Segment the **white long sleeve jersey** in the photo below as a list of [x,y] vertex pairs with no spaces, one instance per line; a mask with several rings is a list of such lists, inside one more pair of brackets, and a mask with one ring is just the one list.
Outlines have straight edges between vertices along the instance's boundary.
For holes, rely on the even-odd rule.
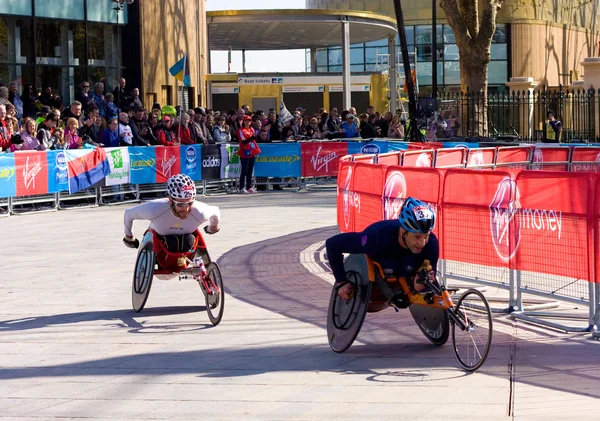
[[124,228],[125,234],[129,236],[133,235],[132,229],[134,220],[151,220],[149,227],[162,236],[169,235],[180,235],[193,233],[197,229],[205,222],[209,220],[211,226],[219,226],[220,212],[218,207],[209,205],[195,200],[189,215],[186,219],[181,219],[174,215],[170,208],[169,198],[163,199],[156,199],[126,210],[124,214]]

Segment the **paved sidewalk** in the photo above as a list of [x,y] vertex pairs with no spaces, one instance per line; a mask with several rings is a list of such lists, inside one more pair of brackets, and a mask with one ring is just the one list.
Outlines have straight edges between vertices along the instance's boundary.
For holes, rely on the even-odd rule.
[[[471,375],[458,368],[450,341],[440,348],[429,344],[406,311],[387,310],[368,315],[357,341],[344,355],[330,351],[325,332],[327,306],[331,287],[327,268],[320,264],[319,244],[335,232],[335,192],[271,192],[249,196],[214,196],[205,201],[221,206],[223,222],[220,234],[206,237],[211,256],[221,264],[227,291],[224,320],[217,328],[209,324],[200,290],[192,281],[155,281],[146,307],[139,315],[131,310],[130,288],[135,252],[122,246],[122,214],[126,206],[83,209],[0,219],[0,228],[4,262],[0,286],[0,419],[21,420],[81,419],[106,420],[220,420],[287,420],[448,419],[475,420],[596,419],[600,405],[600,344],[584,335],[557,334],[496,314],[493,348],[485,366]],[[136,224],[136,235],[143,234],[144,222]]]

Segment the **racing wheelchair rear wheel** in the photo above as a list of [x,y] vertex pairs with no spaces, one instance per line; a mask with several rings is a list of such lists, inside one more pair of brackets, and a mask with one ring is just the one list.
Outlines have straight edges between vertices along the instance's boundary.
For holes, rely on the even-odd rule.
[[420,305],[411,305],[409,309],[417,325],[425,336],[432,344],[440,346],[444,345],[447,341],[449,337],[450,329],[448,316],[446,310]]
[[368,281],[367,274],[367,262],[364,255],[351,255],[346,260],[344,264],[346,269],[346,279],[357,286],[354,296],[347,301],[338,296],[338,289],[334,286],[331,294],[328,312],[327,327],[328,340],[331,348],[334,352],[341,353],[348,349],[352,344],[360,331],[366,315],[371,293],[372,283]]
[[155,255],[152,242],[150,241],[143,244],[142,248],[139,250],[134,271],[132,287],[132,302],[133,308],[136,312],[140,312],[144,308],[150,292],[153,278],[155,262]]
[[201,287],[205,296],[206,306],[209,319],[214,326],[218,325],[222,318],[224,310],[224,297],[225,295],[223,286],[223,282],[219,266],[215,262],[211,262],[206,266],[207,271],[206,280],[211,289],[207,292],[201,283]]

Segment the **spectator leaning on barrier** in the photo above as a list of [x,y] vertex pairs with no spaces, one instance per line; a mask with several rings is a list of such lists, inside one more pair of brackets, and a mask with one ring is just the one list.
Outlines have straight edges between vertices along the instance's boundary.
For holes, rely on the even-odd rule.
[[242,121],[243,127],[238,132],[239,145],[238,154],[240,158],[241,167],[240,182],[241,193],[245,194],[256,193],[256,190],[252,188],[252,178],[255,158],[261,151],[256,142],[254,129],[250,125],[252,120],[250,116],[244,116]]
[[177,135],[179,139],[181,144],[189,145],[197,143],[192,139],[189,126],[190,116],[186,113],[181,114],[181,119],[174,131]]
[[372,139],[378,136],[377,130],[369,123],[369,115],[364,113],[359,116],[360,122],[360,137],[364,139]]
[[226,123],[226,118],[223,114],[217,117],[217,123],[213,130],[213,139],[218,143],[231,143],[231,135],[229,130],[229,126]]
[[[146,116],[146,110],[142,107],[135,107],[134,110],[134,114],[130,121],[130,125],[132,125],[132,132],[137,133],[144,143],[140,143],[146,146],[157,145],[158,141],[155,137],[153,132],[150,126],[150,123]],[[134,129],[133,125],[135,125],[135,131]]]
[[42,145],[46,148],[55,148],[56,146],[57,140],[56,136],[53,140],[52,132],[56,127],[58,120],[57,115],[53,112],[49,112],[46,116],[44,120],[38,126],[37,133],[36,137],[40,145]]
[[119,124],[117,118],[110,120],[107,128],[105,128],[102,134],[101,138],[101,142],[103,146],[108,147],[115,147],[119,146],[119,132],[118,128]]
[[553,111],[548,111],[547,116],[548,120],[545,127],[545,143],[560,143],[562,130],[562,125],[561,121],[557,120]]
[[81,137],[78,132],[78,126],[79,124],[76,118],[71,117],[67,120],[66,124],[66,128],[64,134],[64,149],[77,149],[83,147],[83,141]]
[[36,136],[37,135],[36,124],[34,119],[27,117],[23,120],[21,132],[21,137],[23,141],[23,145],[22,150],[45,150],[48,146],[39,142]]
[[335,139],[340,137],[343,132],[341,128],[341,120],[338,113],[338,109],[335,107],[331,107],[330,110],[329,116],[326,121],[325,126],[326,124],[326,137],[329,139]]
[[143,122],[144,110],[141,106],[132,111],[132,115],[129,119],[129,124],[132,134],[133,146],[150,146],[148,140],[143,137],[140,133],[140,127],[142,127]]
[[360,136],[360,128],[359,128],[354,115],[350,113],[347,113],[345,121],[341,122],[341,127],[343,131],[344,138],[352,138]]
[[127,113],[121,112],[118,117],[119,125],[119,129],[120,144],[123,146],[133,146],[133,134],[130,126],[129,125],[129,117]]
[[96,123],[100,117],[98,107],[92,104],[88,109],[88,114],[87,118],[83,119],[79,129],[79,133],[86,144],[88,143],[94,146],[98,146],[100,134],[98,125]]
[[9,131],[7,128],[7,124],[5,119],[6,117],[6,109],[5,105],[0,105],[0,151],[5,152],[10,149],[10,138]]
[[163,116],[161,123],[156,126],[155,135],[161,145],[166,146],[173,146],[177,145],[177,140],[174,133],[172,129],[172,121],[170,116]]
[[15,118],[19,119],[23,118],[24,106],[23,102],[19,94],[18,90],[18,86],[16,82],[11,82],[9,85],[9,93],[8,98],[9,102],[15,106],[16,112]]
[[401,123],[399,114],[393,114],[392,118],[388,128],[387,137],[397,139],[403,139],[405,134],[404,127]]

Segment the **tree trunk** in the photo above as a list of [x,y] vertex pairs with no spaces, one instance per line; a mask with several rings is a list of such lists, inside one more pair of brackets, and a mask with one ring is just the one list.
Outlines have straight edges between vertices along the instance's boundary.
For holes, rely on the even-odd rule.
[[484,137],[488,137],[487,110],[487,84],[488,80],[487,73],[490,54],[480,51],[475,53],[474,49],[468,48],[466,52],[460,54],[460,65],[461,87],[464,93],[467,94],[467,101],[462,106],[463,135],[467,136]]
[[[448,22],[454,33],[459,52],[461,80],[461,89],[467,95],[462,107],[462,136],[486,136],[488,132],[487,123],[487,72],[490,59],[490,44],[496,28],[496,18],[498,10],[502,7],[504,0],[484,0],[480,2],[477,0],[440,0]],[[481,18],[479,12],[479,6],[481,2],[482,9]]]

